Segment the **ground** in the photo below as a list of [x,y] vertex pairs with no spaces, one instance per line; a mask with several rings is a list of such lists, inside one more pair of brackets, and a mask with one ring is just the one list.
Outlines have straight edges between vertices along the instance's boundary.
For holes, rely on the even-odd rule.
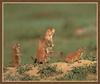
[[[95,66],[97,63],[97,61],[82,60],[78,60],[80,61],[72,63],[71,64],[63,62],[51,63],[52,64],[40,65],[31,65],[33,64],[25,65],[22,67],[26,66],[25,67],[25,69],[22,69],[22,72],[21,70],[22,66],[21,68],[20,67],[18,68],[10,67],[6,67],[7,70],[5,71],[3,77],[4,75],[4,80],[7,81],[38,81],[36,80],[41,81],[53,81],[51,80],[55,81],[59,81],[58,80],[62,81],[66,81],[75,80],[72,78],[64,80],[66,79],[61,79],[64,78],[64,75],[71,73],[72,70],[73,72],[75,68],[77,68],[75,69],[82,67],[80,68],[87,69],[88,69],[88,67],[90,68],[93,69],[93,67],[91,68],[91,66],[93,66],[95,67],[94,70],[94,71],[93,71],[89,69],[90,71],[87,72],[86,70],[85,74],[86,73],[85,77],[86,75],[86,79],[85,81],[90,81],[88,80],[95,81],[97,80],[97,76],[95,70],[96,68]],[[81,72],[82,75],[84,73],[81,71],[78,72],[76,73],[79,74],[79,72]],[[27,75],[27,77],[29,78],[25,79]],[[10,77],[7,76],[10,74]],[[18,70],[19,68],[20,68],[20,70]],[[75,70],[75,71],[79,71],[77,70]],[[41,72],[42,70],[42,74]],[[75,72],[74,74],[76,74]],[[13,80],[12,78],[13,76]],[[84,81],[84,79],[82,80]],[[18,77],[20,78],[17,78]]]

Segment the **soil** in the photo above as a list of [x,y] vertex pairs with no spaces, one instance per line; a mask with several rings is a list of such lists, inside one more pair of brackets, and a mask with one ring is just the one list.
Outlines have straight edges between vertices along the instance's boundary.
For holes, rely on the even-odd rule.
[[[97,63],[97,61],[81,60],[80,60],[76,62],[69,64],[71,63],[62,62],[52,63],[48,65],[52,66],[56,66],[56,70],[62,71],[62,74],[54,75],[55,76],[50,76],[45,79],[40,79],[43,80],[47,80],[45,81],[49,80],[47,81],[53,80],[58,77],[61,77],[66,73],[72,70],[74,66],[75,67],[77,67],[84,66],[82,67],[88,66],[92,64]],[[40,69],[39,68],[41,67],[37,66],[31,65],[32,68],[29,70],[24,72],[24,74],[25,74],[31,77],[32,76],[40,76],[40,74],[38,73]],[[17,72],[18,74],[17,69],[18,68],[12,67],[7,67],[7,71],[3,74],[5,75],[10,73],[13,77],[14,76],[16,75]],[[96,75],[94,74],[88,74],[87,79],[90,80],[96,80]]]

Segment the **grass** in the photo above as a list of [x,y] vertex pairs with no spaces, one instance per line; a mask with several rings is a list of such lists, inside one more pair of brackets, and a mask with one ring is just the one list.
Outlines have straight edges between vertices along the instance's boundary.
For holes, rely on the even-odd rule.
[[18,81],[20,77],[19,75],[13,76],[12,76],[10,72],[9,74],[5,75],[4,78],[5,81]]
[[[52,26],[54,27],[56,31],[54,39],[54,45],[55,43],[54,51],[59,53],[62,52],[63,52],[63,56],[58,54],[51,57],[49,61],[49,63],[59,62],[59,61],[63,62],[67,54],[68,54],[75,51],[79,48],[82,47],[86,47],[86,50],[84,54],[81,58],[82,59],[90,60],[93,61],[97,61],[97,56],[96,28],[96,5],[94,4],[50,4],[46,5],[42,4],[43,5],[33,4],[35,5],[31,4],[5,4],[4,7],[4,66],[9,66],[11,62],[11,56],[12,54],[11,47],[14,42],[19,41],[21,44],[21,59],[22,66],[19,67],[17,71],[22,76],[17,75],[14,77],[9,74],[5,76],[5,80],[10,80],[15,81],[20,80],[24,81],[25,80],[31,80],[29,81],[36,80],[40,80],[42,78],[51,77],[49,76],[60,74],[60,71],[56,71],[56,67],[46,66],[39,65],[40,67],[41,78],[39,77],[33,76],[31,77],[23,73],[26,71],[30,70],[31,68],[32,67],[28,67],[27,64],[32,64],[35,66],[31,57],[35,58],[38,45],[38,39],[42,37],[47,29],[48,26]],[[86,68],[82,67],[76,68],[70,72],[65,74],[63,77],[55,79],[58,80],[87,80],[87,78],[86,77],[88,73],[92,73],[96,74],[97,71],[96,70],[97,65],[95,63],[95,65],[87,67]],[[86,32],[79,36],[75,35],[75,30],[78,28],[86,30],[84,31]],[[7,71],[5,67],[5,72]]]
[[64,80],[65,82],[66,80],[68,81],[75,80],[73,81],[78,81],[83,80],[81,81],[87,80],[87,75],[92,73],[96,74],[97,70],[96,72],[97,68],[96,69],[97,65],[96,64],[92,65],[92,63],[90,66],[82,67],[84,66],[78,67],[74,67],[74,69],[70,71],[61,77],[55,79],[60,81]]
[[[97,63],[92,63],[91,61],[91,64],[85,66],[75,67],[74,65],[73,69],[65,73],[62,72],[64,71],[57,70],[57,67],[56,66],[52,66],[48,64],[44,65],[39,65],[35,66],[38,67],[38,71],[39,70],[37,74],[40,74],[37,76],[33,75],[29,76],[31,75],[24,73],[26,72],[32,69],[31,68],[30,66],[29,68],[29,65],[20,66],[19,69],[18,67],[15,75],[11,75],[13,74],[8,71],[10,70],[6,70],[4,74],[4,80],[7,81],[35,81],[48,80],[46,79],[57,81],[74,81],[72,80],[77,81],[88,81],[88,79],[93,81],[94,80],[98,80],[96,79],[97,69]],[[88,75],[90,75],[93,77],[88,77]],[[94,73],[95,78],[92,76]]]
[[87,74],[84,68],[75,68],[74,70],[64,75],[63,77],[57,78],[57,80],[65,80],[63,81],[68,80],[66,81],[71,80],[75,80],[73,81],[78,80],[86,80],[86,74]]
[[28,71],[32,69],[33,68],[28,66],[30,65],[23,65],[19,67],[18,66],[17,72],[20,74],[24,74],[25,71]]
[[93,64],[92,65],[87,67],[87,71],[91,73],[97,73],[97,64],[95,63]]
[[[77,81],[85,81],[92,80],[90,81],[97,80],[96,75],[97,77],[97,63],[98,62],[94,61],[95,62],[91,61],[91,64],[87,64],[87,65],[85,64],[84,66],[76,67],[75,66],[72,68],[73,69],[66,72],[66,73],[60,70],[58,70],[56,65],[54,66],[51,65],[51,63],[49,64],[38,65],[38,63],[36,67],[33,65],[23,65],[18,67],[15,74],[11,74],[13,73],[9,70],[9,66],[8,68],[6,67],[4,67],[4,80],[7,81],[39,81],[44,80],[46,81],[47,79],[57,81],[74,81],[72,80]],[[34,70],[37,66],[38,68],[38,72],[35,73],[39,75],[35,76],[37,75],[31,75],[26,73],[24,73],[29,71],[33,69],[31,68],[34,67],[33,72],[34,74]],[[91,76],[93,77],[90,77]]]
[[39,79],[39,77],[34,76],[30,76],[25,74],[21,77],[20,76],[20,81],[34,81],[32,80],[38,81]]
[[47,78],[48,77],[57,75],[62,73],[62,72],[57,70],[56,67],[57,66],[53,66],[47,65],[46,66],[42,66],[39,72],[41,75],[40,74],[41,78]]
[[97,59],[96,53],[97,49],[95,43],[94,45],[92,41],[87,47],[84,54],[81,58],[82,59],[94,61],[98,60]]

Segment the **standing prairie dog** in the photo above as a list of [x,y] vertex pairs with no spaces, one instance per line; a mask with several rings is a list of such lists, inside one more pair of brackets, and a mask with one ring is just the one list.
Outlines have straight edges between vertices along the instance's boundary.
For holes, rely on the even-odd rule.
[[36,56],[35,63],[37,62],[38,63],[47,63],[48,62],[48,58],[51,53],[53,52],[52,48],[54,47],[53,41],[53,37],[55,33],[55,29],[51,27],[48,27],[48,28],[44,36],[44,37],[39,39],[38,47]]
[[17,67],[21,65],[21,50],[20,52],[21,47],[20,43],[14,43],[12,46],[12,65],[13,67]]
[[55,33],[55,29],[52,27],[48,27],[48,28],[45,34],[44,38],[46,42],[46,52],[48,55],[53,52],[54,42],[53,38]]

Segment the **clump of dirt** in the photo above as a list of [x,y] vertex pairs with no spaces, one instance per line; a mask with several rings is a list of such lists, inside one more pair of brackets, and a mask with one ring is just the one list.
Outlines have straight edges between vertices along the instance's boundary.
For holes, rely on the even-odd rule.
[[27,71],[24,73],[30,76],[39,76],[38,71],[39,73],[39,71],[38,67],[32,67],[32,69],[28,71]]
[[64,73],[66,73],[66,72],[71,70],[70,65],[67,63],[63,62],[60,62],[56,63],[52,63],[51,66],[56,66],[56,69],[59,70],[60,70]]

